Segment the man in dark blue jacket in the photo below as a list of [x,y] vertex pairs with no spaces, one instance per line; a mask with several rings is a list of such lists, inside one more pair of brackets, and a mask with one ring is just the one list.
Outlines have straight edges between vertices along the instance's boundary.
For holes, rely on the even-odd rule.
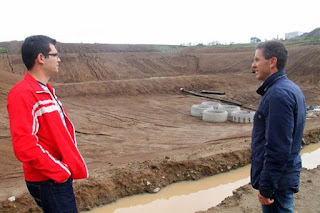
[[282,43],[274,41],[259,43],[256,48],[252,69],[256,74],[256,78],[263,82],[257,91],[262,97],[260,101],[258,109],[255,115],[252,134],[251,155],[252,164],[251,169],[251,183],[254,188],[258,190],[258,198],[262,205],[263,212],[294,212],[294,195],[299,189],[301,166],[300,152],[306,116],[306,108],[305,99],[303,94],[298,86],[287,78],[284,68],[287,60],[287,51],[285,47]]

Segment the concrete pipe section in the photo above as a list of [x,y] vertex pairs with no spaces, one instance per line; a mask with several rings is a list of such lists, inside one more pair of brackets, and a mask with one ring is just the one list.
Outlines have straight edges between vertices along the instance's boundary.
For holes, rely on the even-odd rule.
[[232,120],[232,116],[231,113],[235,111],[240,111],[240,107],[239,106],[231,105],[221,105],[221,106],[217,108],[220,110],[224,110],[228,112],[228,119],[231,120]]
[[231,113],[232,117],[232,121],[234,122],[241,123],[252,123],[253,121],[254,116],[255,112],[253,111],[235,111]]
[[213,109],[212,106],[197,104],[193,105],[192,104],[191,111],[191,115],[197,117],[202,118],[202,114],[204,110],[209,109]]
[[212,106],[214,110],[215,109],[219,109],[217,108],[221,106],[221,104],[217,102],[208,101],[206,102],[202,102],[201,105],[206,106]]
[[214,109],[207,109],[203,111],[203,113],[202,120],[206,122],[226,122],[228,117],[228,112],[224,110]]

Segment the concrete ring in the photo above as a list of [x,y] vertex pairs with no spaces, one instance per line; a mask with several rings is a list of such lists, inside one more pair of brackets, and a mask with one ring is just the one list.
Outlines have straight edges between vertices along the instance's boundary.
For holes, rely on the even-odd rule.
[[231,113],[232,115],[232,122],[243,123],[252,123],[253,121],[255,112],[253,111],[243,111],[239,110],[241,111],[235,111]]
[[228,117],[228,112],[224,110],[214,109],[207,109],[203,111],[203,115],[202,117],[203,121],[208,122],[226,122]]
[[201,119],[203,111],[207,109],[212,109],[212,107],[210,106],[206,106],[199,104],[195,104],[197,105],[192,105],[191,110],[191,115],[196,117],[200,117]]

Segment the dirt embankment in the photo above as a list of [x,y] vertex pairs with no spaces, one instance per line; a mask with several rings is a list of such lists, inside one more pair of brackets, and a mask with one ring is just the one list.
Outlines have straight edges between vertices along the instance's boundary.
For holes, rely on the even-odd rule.
[[[250,137],[252,124],[240,124],[228,122],[220,124],[206,123],[190,115],[190,106],[208,99],[187,96],[180,93],[180,87],[196,91],[203,89],[225,91],[226,95],[221,97],[241,101],[244,105],[255,108],[260,97],[254,93],[259,84],[249,70],[252,60],[253,48],[224,48],[210,47],[184,48],[170,52],[112,52],[100,51],[73,52],[65,47],[62,51],[60,73],[51,81],[76,127],[78,146],[88,165],[91,177],[87,180],[75,181],[75,188],[78,206],[82,210],[114,201],[122,197],[139,193],[152,192],[157,188],[161,188],[171,183],[183,180],[193,180],[239,167],[250,162]],[[8,119],[6,111],[6,95],[13,84],[20,79],[25,70],[19,55],[15,54],[0,55],[0,172],[0,195],[1,201],[0,212],[40,212],[26,191],[20,163],[14,157],[11,146]],[[319,89],[320,75],[315,75],[319,70],[320,45],[289,46],[288,76],[297,82],[305,93],[308,105],[320,105]],[[319,118],[308,119],[305,139],[306,143],[319,141]],[[14,203],[5,200],[12,195],[18,199]]]

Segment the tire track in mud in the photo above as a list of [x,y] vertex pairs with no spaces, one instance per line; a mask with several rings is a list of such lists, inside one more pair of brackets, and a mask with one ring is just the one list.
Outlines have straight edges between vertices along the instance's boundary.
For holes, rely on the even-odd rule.
[[82,131],[76,130],[75,132],[79,134],[88,135],[103,136],[111,136],[113,135],[101,133],[95,133]]
[[238,136],[234,137],[227,137],[222,139],[218,139],[210,140],[203,143],[209,144],[213,143],[216,144],[220,144],[224,143],[224,141],[236,139],[250,138],[250,136]]
[[[136,113],[138,111],[132,110],[125,113],[127,114],[113,113],[109,112],[104,109],[94,109],[91,107],[87,107],[84,105],[80,105],[73,103],[72,104],[72,105],[78,107],[76,108],[81,108],[91,112],[91,115],[98,115],[105,120],[104,116],[113,118],[123,123],[121,125],[126,122],[131,121],[137,123],[150,124],[161,127],[180,128],[179,126],[172,125],[160,123],[163,122],[168,122],[167,119],[160,117],[162,116],[157,116],[149,117],[148,115],[149,113],[143,115],[142,116],[140,112]],[[184,115],[188,115],[187,114],[180,111],[175,110],[174,111],[172,106],[169,110],[167,106],[166,105],[165,109],[158,107],[152,106],[154,107],[147,106],[143,106],[149,108],[149,110],[158,112],[160,111],[172,113],[179,113]],[[125,128],[119,126],[119,127],[112,125],[108,125],[104,122],[98,122],[89,116],[82,116],[87,118],[90,122],[105,126],[109,126],[115,128]],[[143,117],[143,119],[142,119],[138,117]],[[112,111],[112,109],[109,110]]]

